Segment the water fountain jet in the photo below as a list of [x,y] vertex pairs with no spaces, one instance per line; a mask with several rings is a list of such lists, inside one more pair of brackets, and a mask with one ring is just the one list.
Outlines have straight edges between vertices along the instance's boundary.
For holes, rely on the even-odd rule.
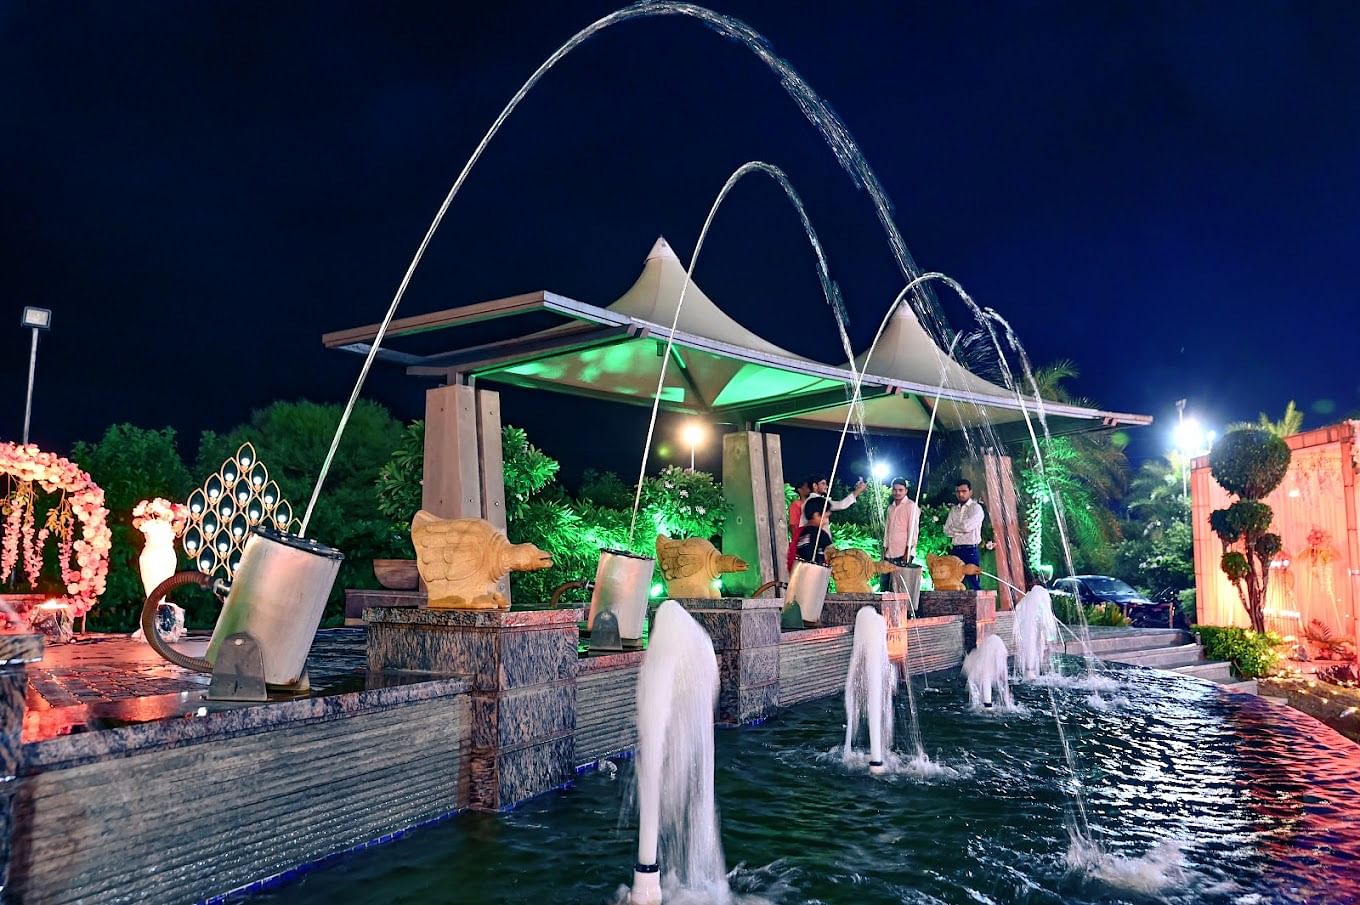
[[658,905],[662,900],[661,857],[665,855],[667,879],[680,887],[709,889],[724,897],[728,887],[719,834],[714,788],[714,714],[720,685],[717,662],[711,639],[681,604],[667,599],[657,611],[637,684],[637,791],[639,822],[638,852],[629,902],[633,905]]
[[870,752],[869,772],[875,776],[886,772],[885,757],[892,744],[893,724],[893,693],[898,674],[888,655],[886,622],[873,606],[865,606],[858,611],[854,627],[852,655],[845,689],[846,727],[844,755],[849,760],[857,730],[862,719],[867,722]]
[[1008,710],[1013,707],[1008,678],[1008,652],[1004,641],[996,635],[988,635],[964,659],[962,670],[967,682],[971,706],[992,709],[995,698],[999,698],[1001,706]]

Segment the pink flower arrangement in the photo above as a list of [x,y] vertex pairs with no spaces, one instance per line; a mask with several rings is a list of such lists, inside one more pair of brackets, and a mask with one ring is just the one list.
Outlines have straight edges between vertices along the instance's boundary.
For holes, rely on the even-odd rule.
[[[14,487],[3,500],[4,523],[0,551],[0,581],[7,581],[15,572],[21,551],[29,584],[35,583],[41,570],[43,545],[52,533],[59,535],[58,558],[73,617],[88,612],[105,589],[111,540],[103,491],[75,464],[62,457],[40,450],[37,446],[0,442],[0,474],[8,477]],[[34,503],[37,490],[64,495],[61,502],[50,513],[44,527],[36,529]],[[72,518],[81,524],[81,537],[74,537]]]
[[139,531],[145,523],[159,521],[170,525],[175,536],[178,537],[185,529],[190,511],[186,505],[169,501],[160,497],[139,502],[132,511],[132,526]]

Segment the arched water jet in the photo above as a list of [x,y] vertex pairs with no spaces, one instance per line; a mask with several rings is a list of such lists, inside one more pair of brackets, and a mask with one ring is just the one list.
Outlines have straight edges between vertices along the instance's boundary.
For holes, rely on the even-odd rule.
[[824,250],[807,214],[803,202],[784,172],[776,166],[760,161],[751,161],[738,168],[726,181],[715,199],[701,229],[686,272],[667,337],[643,451],[630,523],[629,538],[631,544],[635,532],[644,480],[665,380],[672,354],[675,333],[688,289],[691,284],[699,256],[717,211],[735,185],[751,172],[762,172],[776,180],[795,209],[816,257],[818,275],[826,302],[830,306],[844,348],[848,356],[854,356],[846,328],[847,318],[837,285],[831,278]]
[[[667,0],[643,0],[601,18],[572,36],[541,64],[504,107],[469,158],[436,213],[400,283],[370,347],[321,468],[301,524],[300,533],[305,536],[311,516],[353,408],[394,315],[427,248],[462,185],[497,132],[529,92],[555,64],[599,31],[632,19],[666,15],[680,15],[698,19],[718,33],[745,46],[778,75],[782,85],[824,139],[856,186],[867,190],[902,275],[910,280],[919,272],[892,217],[892,208],[882,187],[845,124],[788,63],[775,54],[763,36],[742,21],[690,3]],[[917,300],[925,324],[943,326],[943,320],[929,295],[919,293]]]

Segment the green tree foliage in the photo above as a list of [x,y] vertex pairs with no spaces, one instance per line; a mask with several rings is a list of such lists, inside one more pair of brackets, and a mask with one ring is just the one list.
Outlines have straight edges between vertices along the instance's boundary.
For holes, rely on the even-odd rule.
[[[587,471],[576,499],[555,481],[560,463],[531,443],[523,429],[508,425],[502,428],[502,451],[507,509],[507,538],[514,543],[532,543],[552,555],[554,566],[547,570],[511,574],[512,605],[518,609],[545,606],[555,588],[567,582],[593,579],[601,549],[622,549],[654,557],[656,536],[713,538],[720,535],[730,510],[713,476],[672,466],[645,480],[636,530],[629,537],[634,491],[612,472]],[[395,528],[405,532],[419,504],[423,454],[423,422],[408,426],[401,446],[381,470],[376,487],[382,498],[381,511]],[[581,602],[583,592],[572,591],[563,600]]]
[[138,560],[142,547],[141,534],[131,526],[131,511],[138,502],[157,497],[183,502],[193,486],[193,480],[180,454],[173,429],[152,430],[119,423],[108,428],[100,440],[93,443],[82,441],[75,444],[70,458],[90,474],[92,479],[104,490],[111,534],[110,564],[105,592],[86,618],[90,629],[105,631],[133,631],[144,600]]
[[[377,588],[372,569],[372,559],[409,555],[409,518],[404,529],[396,530],[391,517],[380,508],[378,486],[380,472],[408,439],[402,426],[382,405],[361,399],[352,412],[307,531],[308,536],[342,551],[346,555],[326,611],[326,624],[336,624],[342,617],[344,588]],[[341,406],[299,402],[278,402],[254,413],[250,421],[222,435],[210,431],[202,433],[195,471],[202,479],[214,472],[248,440],[254,445],[257,455],[301,519],[343,410]]]
[[1304,417],[1304,413],[1296,407],[1296,403],[1292,399],[1288,404],[1282,417],[1278,420],[1271,419],[1266,413],[1260,413],[1257,422],[1244,422],[1231,425],[1226,429],[1230,431],[1242,428],[1258,428],[1281,438],[1297,434],[1302,428]]
[[1269,531],[1273,515],[1269,506],[1260,501],[1280,484],[1288,469],[1291,453],[1283,439],[1270,431],[1250,427],[1231,430],[1216,442],[1210,453],[1210,468],[1214,478],[1228,492],[1238,497],[1227,509],[1216,510],[1210,514],[1210,527],[1223,543],[1224,551],[1220,564],[1224,573],[1235,586],[1256,632],[1264,632],[1264,607],[1270,575],[1270,560],[1281,551],[1281,537]]
[[1132,480],[1125,502],[1126,517],[1122,527],[1123,540],[1116,552],[1115,575],[1150,595],[1192,589],[1194,584],[1193,546],[1189,502],[1183,494],[1178,460],[1157,459],[1146,462]]

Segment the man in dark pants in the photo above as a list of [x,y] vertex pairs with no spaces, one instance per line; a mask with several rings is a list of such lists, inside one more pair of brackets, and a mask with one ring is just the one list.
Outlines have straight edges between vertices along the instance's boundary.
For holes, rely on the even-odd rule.
[[[971,494],[971,484],[967,479],[961,478],[956,482],[955,491],[957,503],[951,506],[944,527],[944,533],[950,538],[952,545],[951,554],[965,563],[980,566],[979,546],[981,541],[981,531],[985,515],[984,511]],[[964,578],[965,587],[972,590],[980,590],[980,576],[969,575]]]

